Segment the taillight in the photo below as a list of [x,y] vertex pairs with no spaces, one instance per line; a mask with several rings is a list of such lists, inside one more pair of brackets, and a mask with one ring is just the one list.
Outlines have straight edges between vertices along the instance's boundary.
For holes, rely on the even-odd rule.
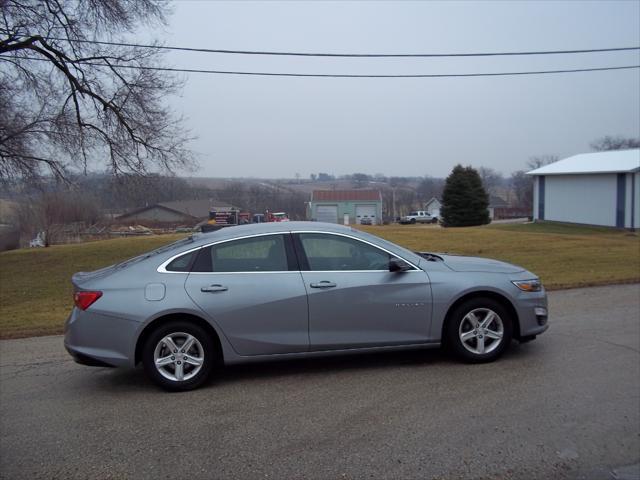
[[82,310],[86,310],[90,306],[103,295],[101,291],[77,291],[74,295],[74,302],[76,306]]

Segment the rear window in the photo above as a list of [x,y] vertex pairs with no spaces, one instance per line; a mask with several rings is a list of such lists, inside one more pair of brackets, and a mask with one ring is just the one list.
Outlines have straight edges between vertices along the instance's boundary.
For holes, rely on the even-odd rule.
[[195,234],[187,237],[149,252],[126,260],[113,266],[119,269],[146,259],[156,255],[162,253],[169,251],[194,242]]
[[190,252],[185,254],[175,259],[166,266],[165,269],[172,272],[189,272],[192,263],[194,259],[198,252],[197,250]]

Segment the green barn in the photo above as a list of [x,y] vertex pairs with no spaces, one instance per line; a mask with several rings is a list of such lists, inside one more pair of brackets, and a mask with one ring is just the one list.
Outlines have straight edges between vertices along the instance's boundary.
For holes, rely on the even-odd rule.
[[310,201],[307,208],[307,219],[314,221],[344,224],[382,224],[382,199],[381,192],[377,190],[317,190],[312,192]]

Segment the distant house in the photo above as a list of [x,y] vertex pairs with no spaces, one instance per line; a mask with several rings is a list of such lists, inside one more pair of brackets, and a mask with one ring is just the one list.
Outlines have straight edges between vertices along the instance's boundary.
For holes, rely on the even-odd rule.
[[438,218],[440,218],[441,201],[437,197],[433,197],[428,201],[424,204],[424,210],[432,216]]
[[488,208],[489,212],[489,217],[493,220],[497,218],[496,214],[496,210],[500,209],[504,209],[509,207],[508,203],[502,198],[496,195],[489,195],[489,204]]
[[307,219],[315,221],[345,224],[358,224],[365,223],[382,224],[382,199],[381,192],[377,190],[314,190],[311,195],[307,210]]
[[[501,211],[507,208],[508,206],[507,202],[499,196],[494,195],[490,195],[488,210],[489,210],[489,215],[492,220],[496,218],[496,210]],[[441,200],[435,197],[434,197],[425,203],[424,208],[425,211],[434,217],[440,218],[440,212],[442,205]]]
[[534,219],[625,228],[640,228],[640,149],[624,150],[579,154],[530,171],[528,174],[534,176]]
[[208,199],[201,199],[199,200],[191,200],[167,202],[158,203],[140,208],[123,214],[115,218],[118,222],[127,223],[158,224],[171,224],[173,225],[184,224],[190,225],[195,224],[203,220],[208,219],[210,210],[223,211],[237,209],[229,204]]

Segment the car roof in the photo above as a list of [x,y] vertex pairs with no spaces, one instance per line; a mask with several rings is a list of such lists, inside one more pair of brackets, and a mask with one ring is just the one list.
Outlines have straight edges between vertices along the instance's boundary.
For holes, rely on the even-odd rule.
[[274,233],[296,231],[318,231],[353,234],[358,232],[350,227],[331,223],[304,221],[291,221],[289,222],[272,222],[249,224],[222,228],[213,232],[210,232],[194,235],[194,240],[196,244],[207,243],[214,241],[238,237],[270,233]]
[[[417,265],[421,263],[422,257],[407,249],[384,239],[366,232],[346,226],[331,223],[304,221],[293,221],[291,222],[273,222],[225,227],[213,232],[201,233],[191,235],[192,242],[186,243],[181,242],[175,246],[183,252],[201,247],[216,242],[257,235],[275,233],[304,232],[323,232],[347,235],[372,243],[393,253]],[[178,253],[175,249],[168,249],[163,256],[165,260],[174,256]]]

